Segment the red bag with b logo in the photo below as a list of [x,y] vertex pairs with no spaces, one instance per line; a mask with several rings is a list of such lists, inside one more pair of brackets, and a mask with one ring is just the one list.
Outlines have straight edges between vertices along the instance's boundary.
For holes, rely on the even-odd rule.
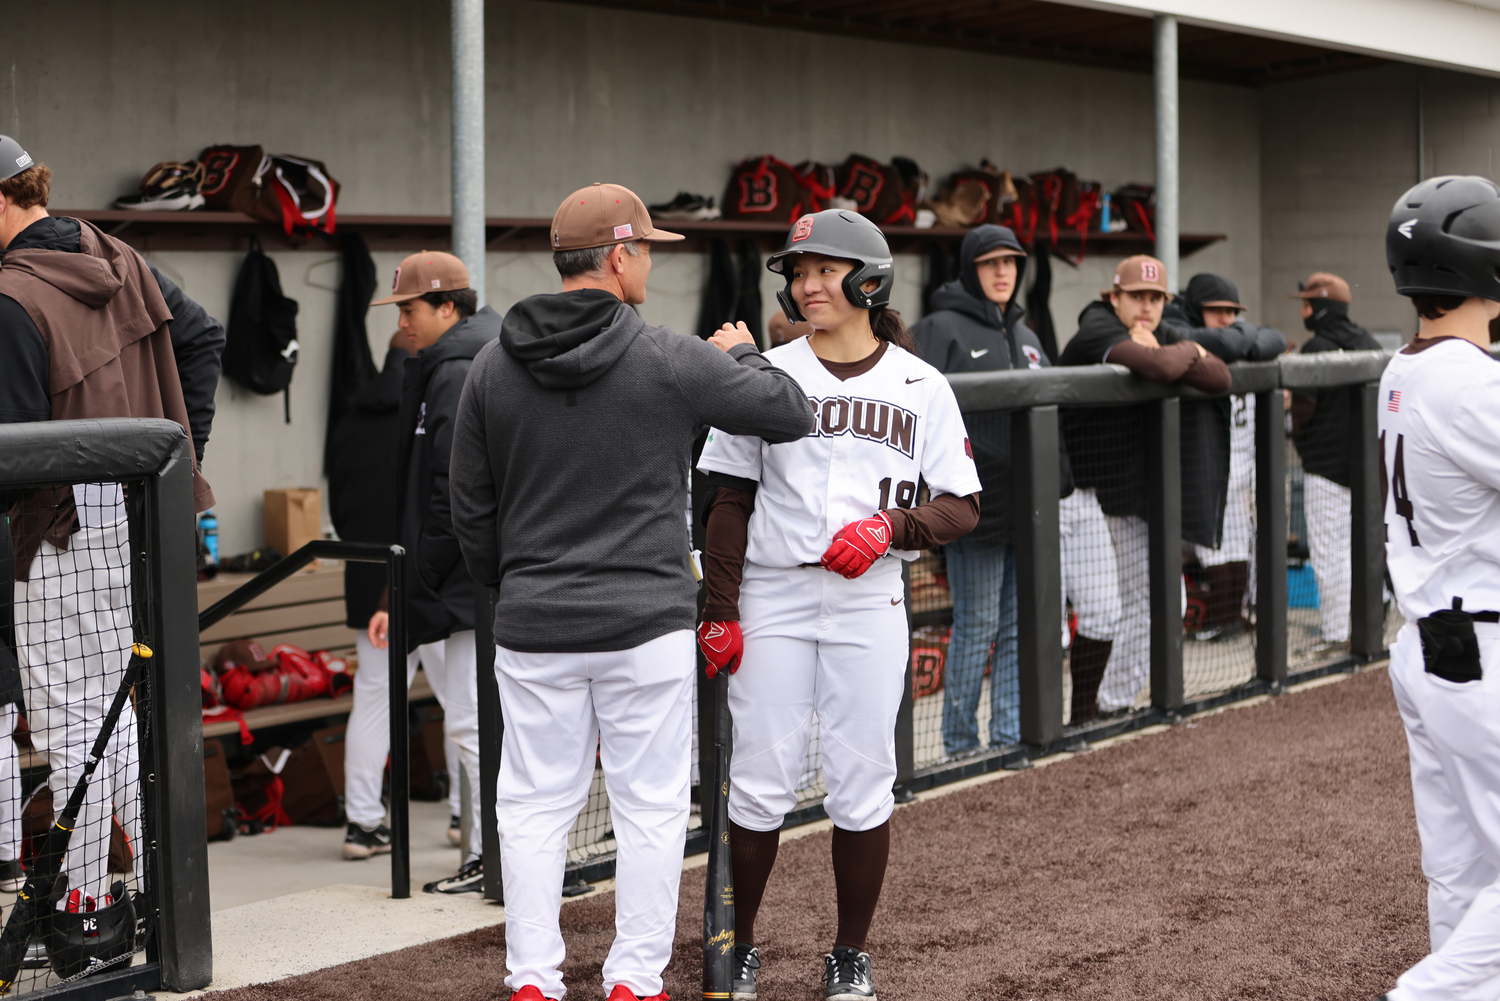
[[911,225],[915,219],[915,207],[925,195],[927,176],[915,162],[907,158],[897,157],[887,166],[867,156],[852,153],[835,171],[837,197],[851,203],[856,210],[880,225]]
[[721,203],[723,219],[754,220],[790,224],[802,215],[823,209],[819,193],[826,180],[827,169],[809,161],[794,167],[770,155],[747,158],[734,168]]

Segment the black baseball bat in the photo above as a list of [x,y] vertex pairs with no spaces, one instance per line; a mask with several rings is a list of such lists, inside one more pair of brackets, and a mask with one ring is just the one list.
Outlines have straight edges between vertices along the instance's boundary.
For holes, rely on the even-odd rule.
[[734,893],[727,808],[729,787],[730,727],[728,700],[729,670],[723,669],[715,679],[715,769],[712,808],[709,820],[709,843],[704,912],[703,966],[702,995],[705,1001],[727,1001],[731,998],[735,939]]
[[27,879],[0,934],[0,995],[9,993],[18,978],[29,942],[45,907],[51,904],[53,887],[61,867],[74,826],[84,800],[90,779],[100,762],[132,688],[138,681],[153,653],[145,644],[134,643],[126,670],[79,779],[47,835],[28,872]]

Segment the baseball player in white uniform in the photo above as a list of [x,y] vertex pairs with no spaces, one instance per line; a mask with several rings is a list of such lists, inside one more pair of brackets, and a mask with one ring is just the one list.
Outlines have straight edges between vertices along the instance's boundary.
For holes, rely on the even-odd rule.
[[[716,484],[708,521],[709,591],[699,638],[713,669],[737,670],[729,691],[734,733],[729,809],[736,892],[736,999],[754,999],[760,958],[754,943],[754,920],[774,859],[784,817],[796,804],[799,773],[815,717],[820,724],[827,811],[835,826],[832,852],[840,925],[824,964],[825,997],[858,1001],[875,997],[865,943],[886,866],[896,773],[895,722],[905,678],[909,638],[900,561],[967,533],[977,522],[980,485],[959,408],[945,377],[916,355],[913,341],[888,303],[894,268],[890,252],[877,226],[855,212],[830,210],[802,217],[767,266],[788,280],[779,298],[789,317],[810,319],[814,333],[767,353],[770,360],[797,380],[813,405],[818,427],[808,437],[772,446],[755,437],[712,432],[698,465]],[[922,483],[934,499],[918,506]]]
[[1380,383],[1378,407],[1388,568],[1405,623],[1392,650],[1390,677],[1408,740],[1415,808],[1428,891],[1431,954],[1402,975],[1386,998],[1396,1001],[1476,1001],[1500,997],[1500,446],[1500,366],[1488,356],[1489,324],[1500,315],[1500,187],[1481,177],[1437,177],[1417,185],[1398,200],[1391,214],[1385,246],[1398,292],[1412,298],[1422,320],[1419,335],[1387,366]]

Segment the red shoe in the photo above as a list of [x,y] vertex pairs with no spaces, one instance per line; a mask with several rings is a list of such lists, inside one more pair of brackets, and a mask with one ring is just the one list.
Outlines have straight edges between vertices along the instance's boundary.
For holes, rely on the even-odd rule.
[[511,997],[511,1001],[556,1001],[556,999],[550,999],[545,997],[537,986],[527,984],[518,990],[514,991]]
[[648,998],[635,995],[625,984],[617,984],[610,993],[608,1001],[669,1001],[669,996],[664,990],[659,994]]

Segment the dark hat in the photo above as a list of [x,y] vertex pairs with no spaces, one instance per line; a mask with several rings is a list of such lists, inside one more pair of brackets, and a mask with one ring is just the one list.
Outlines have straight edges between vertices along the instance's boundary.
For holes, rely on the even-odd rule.
[[34,161],[15,139],[5,135],[0,135],[0,180],[6,180],[17,175],[33,166]]
[[1183,293],[1185,299],[1200,308],[1229,308],[1242,311],[1247,308],[1240,302],[1237,288],[1233,282],[1222,276],[1210,273],[1200,273],[1193,276]]

